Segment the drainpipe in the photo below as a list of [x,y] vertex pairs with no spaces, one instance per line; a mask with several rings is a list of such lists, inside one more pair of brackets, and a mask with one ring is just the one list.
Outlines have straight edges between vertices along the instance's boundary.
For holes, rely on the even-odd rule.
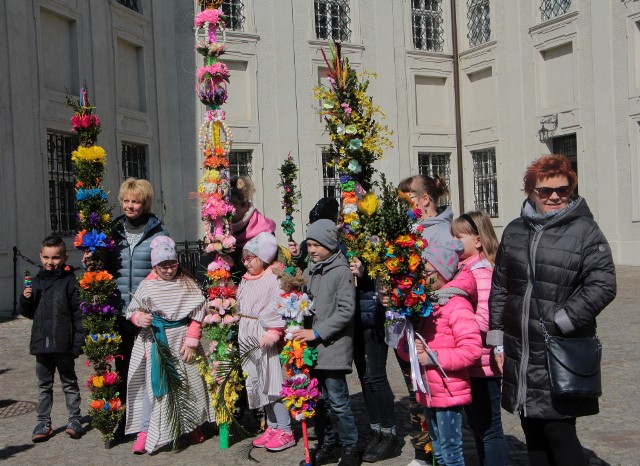
[[465,213],[464,200],[464,181],[462,165],[463,161],[462,144],[461,121],[460,83],[459,74],[458,34],[456,10],[456,0],[450,0],[452,44],[453,64],[455,119],[456,147],[458,171],[457,172],[458,190],[460,213]]

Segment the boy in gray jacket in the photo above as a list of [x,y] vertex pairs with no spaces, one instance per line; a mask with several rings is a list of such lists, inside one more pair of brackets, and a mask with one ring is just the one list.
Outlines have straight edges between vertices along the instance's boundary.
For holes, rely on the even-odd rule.
[[[318,466],[335,462],[340,458],[339,466],[360,465],[359,455],[357,448],[358,436],[355,420],[351,407],[346,379],[346,374],[352,371],[355,300],[354,278],[344,254],[338,250],[338,232],[335,223],[329,220],[323,219],[310,225],[307,231],[306,245],[311,262],[303,274],[308,279],[304,289],[314,302],[315,313],[312,323],[293,333],[294,340],[306,342],[317,348],[318,354],[317,363],[312,372],[312,376],[317,378],[321,389],[322,395],[316,414],[316,431],[320,445],[314,455],[314,465]],[[330,419],[331,413],[337,417],[337,426],[333,426]]]

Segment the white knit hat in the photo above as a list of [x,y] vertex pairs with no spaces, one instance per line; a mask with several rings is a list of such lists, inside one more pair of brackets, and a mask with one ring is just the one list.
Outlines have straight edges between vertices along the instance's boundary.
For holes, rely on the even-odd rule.
[[153,267],[161,263],[167,261],[173,261],[177,260],[177,254],[175,248],[175,243],[169,236],[156,236],[151,242],[150,246],[151,248],[151,263]]
[[274,235],[266,232],[261,232],[253,238],[242,248],[252,253],[258,257],[264,262],[270,264],[276,256],[278,249],[277,241]]

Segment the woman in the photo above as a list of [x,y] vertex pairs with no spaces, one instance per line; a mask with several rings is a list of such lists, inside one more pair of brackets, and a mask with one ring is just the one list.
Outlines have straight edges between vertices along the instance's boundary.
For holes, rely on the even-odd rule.
[[[424,227],[422,235],[428,244],[445,244],[453,239],[450,230],[450,226],[453,219],[453,212],[450,206],[438,213],[438,203],[441,197],[447,195],[449,191],[444,180],[437,175],[431,177],[425,174],[410,177],[402,180],[398,186],[399,191],[407,194],[413,203],[413,207],[419,209],[421,213],[418,223]],[[409,394],[411,419],[412,423],[412,444],[415,450],[415,459],[408,466],[420,466],[432,460],[425,450],[429,441],[428,433],[424,430],[426,423],[423,407],[416,402],[411,379],[411,371],[409,363],[400,358],[396,351],[396,357],[402,371]]]
[[533,162],[524,174],[524,190],[528,197],[524,202],[520,217],[506,226],[497,254],[490,298],[490,331],[487,336],[487,343],[497,347],[500,354],[502,344],[505,352],[498,358],[504,372],[502,407],[512,413],[519,412],[531,463],[535,465],[585,465],[586,461],[576,430],[576,417],[596,414],[599,410],[597,398],[553,398],[550,392],[543,331],[538,319],[541,315],[548,334],[569,337],[594,336],[597,316],[614,298],[616,293],[615,270],[609,245],[595,221],[584,199],[574,194],[578,179],[566,157],[559,155],[546,155]]
[[[168,236],[168,232],[162,223],[151,211],[153,200],[153,188],[147,180],[132,178],[128,178],[121,184],[118,199],[124,214],[114,221],[113,237],[116,247],[108,256],[106,266],[108,271],[115,276],[117,288],[116,293],[117,307],[122,313],[118,315],[117,329],[122,338],[119,353],[123,358],[116,358],[116,368],[120,376],[119,391],[121,399],[126,399],[126,393],[129,361],[138,330],[126,317],[126,309],[139,284],[152,272],[151,251],[150,245],[153,238],[160,235]],[[116,440],[122,440],[124,436],[124,419],[116,431]]]

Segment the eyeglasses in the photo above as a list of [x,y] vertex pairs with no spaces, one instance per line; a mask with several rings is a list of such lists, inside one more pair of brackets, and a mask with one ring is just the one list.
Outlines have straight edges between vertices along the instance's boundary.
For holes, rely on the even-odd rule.
[[160,270],[164,272],[166,271],[170,271],[177,268],[179,264],[178,265],[178,262],[168,265],[160,266],[162,265],[157,265],[156,267]]
[[424,271],[424,275],[425,277],[429,277],[433,275],[438,273],[438,271],[436,270],[431,270],[425,269]]
[[560,197],[567,197],[571,194],[572,190],[571,186],[561,186],[554,188],[548,187],[544,187],[534,188],[534,190],[537,194],[539,198],[543,199],[547,199],[555,192]]
[[251,261],[257,257],[256,255],[245,255],[247,256],[243,256],[241,260],[242,260],[243,263],[247,263]]

